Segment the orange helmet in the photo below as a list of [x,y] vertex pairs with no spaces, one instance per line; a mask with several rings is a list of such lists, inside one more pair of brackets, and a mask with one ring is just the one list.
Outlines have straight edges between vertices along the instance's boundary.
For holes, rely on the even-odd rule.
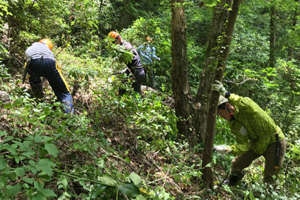
[[148,36],[147,35],[146,40],[152,42],[154,40]]
[[42,43],[48,46],[51,51],[53,47],[53,46],[52,42],[48,39],[43,39],[38,42],[41,43]]
[[113,31],[112,31],[107,35],[115,39],[117,39],[118,35],[120,38],[120,36],[117,32]]

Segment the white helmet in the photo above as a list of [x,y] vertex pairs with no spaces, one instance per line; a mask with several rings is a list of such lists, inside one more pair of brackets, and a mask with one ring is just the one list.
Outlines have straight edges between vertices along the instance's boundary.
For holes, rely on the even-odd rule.
[[227,103],[228,101],[229,100],[221,95],[219,97],[218,105],[220,105],[224,103]]

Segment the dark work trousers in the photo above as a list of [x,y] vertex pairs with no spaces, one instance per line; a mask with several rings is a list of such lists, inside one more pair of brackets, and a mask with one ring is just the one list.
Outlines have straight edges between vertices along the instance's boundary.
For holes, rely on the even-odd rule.
[[[27,66],[28,68],[28,72],[30,76],[29,79],[30,84],[33,90],[37,92],[42,92],[42,82],[40,77],[45,77],[48,81],[59,101],[63,102],[66,105],[70,105],[72,112],[73,110],[72,97],[69,90],[68,85],[64,79],[61,73],[61,70],[56,63],[56,61],[52,59],[34,59],[36,60],[31,60],[29,66]],[[66,113],[70,112],[66,106]]]
[[155,83],[155,79],[153,67],[154,64],[152,63],[150,64],[148,64],[143,66],[146,73],[147,79],[147,85],[155,89],[156,87]]
[[232,162],[232,173],[241,177],[242,177],[242,170],[247,167],[252,163],[252,161],[260,157],[260,156],[264,156],[265,160],[264,178],[264,182],[269,183],[274,183],[273,175],[277,176],[279,172],[279,170],[283,163],[286,150],[286,140],[284,139],[280,141],[281,145],[281,150],[279,162],[279,168],[277,169],[274,168],[275,164],[275,158],[276,152],[275,148],[277,143],[273,143],[269,145],[265,152],[261,155],[259,155],[255,153],[250,149],[249,151],[242,155],[235,158]]
[[[133,75],[134,74],[134,79],[132,85],[132,89],[133,87],[134,91],[140,93],[141,91],[141,87],[143,80],[144,82],[145,77],[145,73],[143,68],[142,67],[138,67],[140,68],[137,68],[133,70],[132,71]],[[119,89],[119,95],[121,96],[126,93],[126,89],[120,88]],[[130,77],[130,73],[127,69],[125,73],[131,78],[133,78],[131,75]],[[127,82],[126,80],[125,82]]]

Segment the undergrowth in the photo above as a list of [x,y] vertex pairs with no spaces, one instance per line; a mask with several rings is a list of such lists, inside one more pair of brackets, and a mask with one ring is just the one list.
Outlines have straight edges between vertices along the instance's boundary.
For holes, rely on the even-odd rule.
[[[50,199],[134,199],[138,200],[151,199],[155,200],[184,199],[297,199],[299,191],[298,187],[299,181],[299,150],[296,143],[291,143],[284,167],[279,176],[277,189],[262,184],[263,161],[259,160],[246,169],[247,173],[242,186],[230,188],[222,182],[229,176],[232,157],[214,154],[211,165],[213,169],[215,187],[210,190],[206,190],[201,178],[201,167],[202,147],[200,143],[195,150],[191,150],[184,137],[177,133],[176,124],[177,120],[174,110],[166,101],[166,95],[159,93],[144,92],[143,96],[133,92],[129,86],[122,86],[128,89],[128,93],[122,97],[117,96],[116,92],[121,82],[117,76],[111,84],[108,80],[111,69],[111,60],[81,59],[64,52],[59,55],[58,60],[61,65],[73,92],[76,113],[72,116],[64,113],[61,103],[57,101],[49,85],[45,86],[46,99],[33,99],[28,84],[21,84],[20,80],[9,75],[2,66],[0,79],[1,85],[0,90],[8,92],[12,100],[10,104],[1,105],[0,121],[6,125],[6,129],[0,131],[0,199],[31,199],[35,200]],[[235,139],[229,132],[227,125],[219,118],[217,122],[215,144],[222,144],[232,143]]]

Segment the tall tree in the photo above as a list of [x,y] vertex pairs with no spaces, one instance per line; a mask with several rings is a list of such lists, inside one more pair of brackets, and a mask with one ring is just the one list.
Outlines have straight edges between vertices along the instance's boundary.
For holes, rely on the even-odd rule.
[[172,61],[172,67],[171,72],[173,93],[175,101],[175,108],[176,114],[179,119],[177,123],[177,128],[179,133],[185,135],[189,142],[190,146],[195,146],[197,141],[194,137],[195,137],[192,127],[192,120],[190,116],[193,111],[192,100],[192,96],[189,84],[188,74],[187,57],[187,50],[186,27],[186,21],[184,13],[183,4],[182,6],[183,0],[171,0],[171,6],[172,18],[171,22],[172,32],[172,45],[171,49]]
[[208,41],[208,46],[206,50],[205,61],[202,73],[200,79],[198,90],[195,98],[195,102],[201,102],[201,108],[195,111],[193,120],[195,129],[195,133],[197,134],[198,140],[202,141],[205,137],[207,116],[208,114],[208,101],[210,98],[210,86],[212,82],[214,75],[214,69],[216,65],[218,58],[219,51],[218,48],[220,44],[220,38],[225,30],[225,25],[228,18],[228,8],[223,7],[227,4],[229,5],[231,1],[229,0],[223,0],[217,4],[217,5],[214,9],[214,13],[211,25],[210,34]]
[[[212,153],[213,149],[214,137],[216,118],[216,114],[219,96],[218,92],[213,92],[209,89],[211,85],[214,80],[218,80],[222,81],[225,68],[226,61],[228,57],[229,47],[231,43],[235,22],[237,17],[240,4],[242,0],[234,0],[232,7],[227,7],[227,5],[231,5],[230,1],[221,0],[215,9],[214,13],[213,22],[219,22],[221,21],[226,23],[220,23],[212,24],[212,30],[213,30],[220,34],[217,38],[218,45],[217,45],[213,54],[212,58],[211,67],[214,70],[212,74],[214,78],[208,84],[209,95],[208,112],[206,120],[206,134],[203,153],[203,160],[202,164],[203,168],[203,179],[206,183],[207,188],[212,186],[212,172],[211,168],[205,166],[212,162]],[[214,34],[209,36],[215,36]]]
[[[299,6],[300,2],[299,0],[295,0],[295,6],[296,4],[293,18],[292,25],[292,30],[294,33],[296,29],[295,28],[298,20],[297,19],[299,12]],[[294,48],[294,46],[292,46],[288,48],[288,59],[289,61],[292,60],[293,56]]]
[[271,14],[270,21],[270,49],[269,62],[269,66],[273,68],[275,67],[276,61],[275,52],[276,34],[276,6],[273,0],[272,3],[270,10]]

